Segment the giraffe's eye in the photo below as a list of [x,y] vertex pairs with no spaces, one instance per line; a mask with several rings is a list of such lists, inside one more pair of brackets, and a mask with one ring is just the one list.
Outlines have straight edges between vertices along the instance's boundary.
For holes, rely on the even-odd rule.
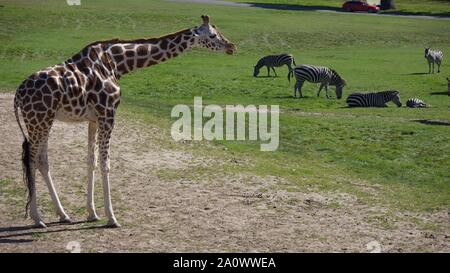
[[215,34],[213,34],[209,36],[212,40],[213,39],[217,37],[217,35]]

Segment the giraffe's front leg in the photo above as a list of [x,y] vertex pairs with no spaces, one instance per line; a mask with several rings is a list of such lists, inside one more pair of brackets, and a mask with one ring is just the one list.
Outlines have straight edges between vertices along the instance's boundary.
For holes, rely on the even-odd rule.
[[96,213],[95,209],[94,200],[94,185],[95,169],[97,165],[97,142],[96,144],[97,138],[97,124],[94,122],[90,122],[88,130],[88,155],[87,159],[88,175],[87,173],[88,181],[87,204],[88,216],[87,221],[95,221],[100,220]]
[[107,227],[120,227],[120,225],[117,221],[114,215],[111,199],[109,178],[110,166],[110,156],[109,151],[111,134],[114,126],[114,118],[105,118],[103,119],[99,119],[99,128],[98,128],[100,163],[100,168],[102,173],[103,185],[104,199],[105,213],[108,219]]

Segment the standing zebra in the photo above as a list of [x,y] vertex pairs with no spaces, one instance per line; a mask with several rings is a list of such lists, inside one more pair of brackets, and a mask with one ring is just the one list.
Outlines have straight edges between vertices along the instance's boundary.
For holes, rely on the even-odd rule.
[[439,50],[432,50],[429,48],[425,48],[425,58],[427,59],[429,67],[429,73],[431,73],[431,65],[433,68],[433,74],[434,72],[434,64],[437,64],[438,68],[438,73],[440,73],[440,66],[443,59],[443,52]]
[[423,101],[419,99],[415,98],[411,98],[407,100],[406,105],[407,107],[414,108],[423,108],[427,107],[427,104]]
[[387,107],[386,103],[390,101],[394,102],[400,108],[402,105],[398,91],[381,91],[383,92],[371,93],[354,93],[349,96],[346,101],[349,107]]
[[279,55],[269,55],[262,58],[258,61],[254,68],[254,77],[257,77],[260,72],[260,70],[263,66],[267,66],[268,76],[270,76],[270,69],[272,69],[275,74],[276,77],[278,75],[277,74],[274,68],[275,67],[280,67],[284,65],[288,65],[289,72],[292,71],[292,65],[296,66],[295,61],[293,55],[289,54],[283,54]]
[[314,83],[321,83],[320,87],[318,91],[317,96],[319,96],[322,89],[325,87],[326,93],[326,97],[329,98],[328,93],[328,85],[336,86],[336,97],[341,100],[343,87],[346,86],[346,81],[342,78],[339,75],[336,71],[327,67],[307,65],[299,65],[294,70],[289,72],[288,76],[288,80],[290,81],[291,75],[295,74],[296,79],[296,83],[294,88],[293,97],[296,98],[297,89],[299,91],[300,97],[303,97],[301,89],[305,81],[308,81]]

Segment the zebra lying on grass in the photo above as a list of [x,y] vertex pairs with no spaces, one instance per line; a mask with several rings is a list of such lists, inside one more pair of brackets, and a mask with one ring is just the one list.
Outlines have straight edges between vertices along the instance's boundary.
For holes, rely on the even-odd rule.
[[437,64],[438,68],[438,73],[440,73],[440,66],[442,62],[443,58],[443,52],[439,50],[432,50],[429,48],[425,48],[425,58],[427,59],[429,67],[429,72],[427,73],[431,73],[431,65],[433,68],[433,74],[434,72],[434,64]]
[[398,107],[402,106],[400,99],[399,92],[397,91],[381,91],[383,92],[371,93],[354,93],[349,96],[346,101],[349,107],[387,107],[386,103],[390,101],[394,102]]
[[284,65],[288,65],[289,72],[292,71],[292,65],[296,66],[295,61],[293,55],[289,54],[283,54],[279,55],[269,55],[264,57],[259,60],[254,68],[254,77],[258,76],[262,67],[267,66],[268,76],[270,76],[270,69],[272,69],[275,74],[276,77],[278,75],[277,74],[274,68],[275,67],[280,67]]
[[291,75],[295,74],[296,79],[296,83],[294,88],[293,97],[296,98],[297,89],[300,93],[300,97],[303,97],[301,89],[305,81],[316,83],[321,83],[320,87],[318,91],[317,96],[319,96],[322,89],[325,87],[326,93],[326,97],[329,98],[328,93],[328,85],[336,86],[336,95],[338,99],[341,99],[343,89],[346,85],[346,81],[334,70],[327,67],[307,65],[300,65],[295,68],[294,71],[290,71],[288,75],[288,79],[290,82]]
[[421,100],[416,98],[411,98],[407,100],[406,105],[407,107],[414,108],[423,108],[427,107],[427,104]]

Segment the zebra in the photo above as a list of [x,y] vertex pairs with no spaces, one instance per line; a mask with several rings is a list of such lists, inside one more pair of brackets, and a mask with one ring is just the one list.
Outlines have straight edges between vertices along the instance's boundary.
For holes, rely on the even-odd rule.
[[297,89],[299,91],[300,97],[303,97],[301,89],[305,81],[308,81],[314,83],[321,83],[320,87],[318,91],[317,96],[319,97],[321,91],[325,86],[326,93],[326,97],[329,98],[328,93],[328,85],[336,86],[336,95],[338,99],[341,99],[343,89],[346,85],[346,81],[334,70],[330,68],[321,66],[305,65],[299,65],[294,70],[289,72],[288,77],[289,82],[292,74],[296,76],[296,83],[294,88],[293,97],[296,98]]
[[387,107],[386,102],[392,101],[399,107],[403,106],[402,105],[398,91],[381,91],[383,92],[369,93],[354,93],[348,96],[346,102],[349,107]]
[[429,72],[427,73],[431,73],[431,65],[433,68],[433,74],[434,72],[434,64],[437,64],[438,68],[438,73],[440,73],[440,68],[443,58],[443,52],[439,50],[432,50],[429,48],[425,48],[425,58],[427,59],[429,67]]
[[284,65],[288,65],[289,72],[292,71],[292,65],[296,65],[293,55],[289,54],[282,54],[278,55],[269,55],[264,57],[260,59],[254,67],[254,72],[253,77],[257,77],[260,72],[260,70],[263,66],[267,66],[268,76],[270,76],[270,69],[272,69],[275,74],[276,77],[278,75],[277,74],[274,68],[275,67],[280,67]]
[[407,107],[414,108],[423,108],[427,107],[427,104],[421,100],[416,98],[411,98],[407,100],[406,105]]

